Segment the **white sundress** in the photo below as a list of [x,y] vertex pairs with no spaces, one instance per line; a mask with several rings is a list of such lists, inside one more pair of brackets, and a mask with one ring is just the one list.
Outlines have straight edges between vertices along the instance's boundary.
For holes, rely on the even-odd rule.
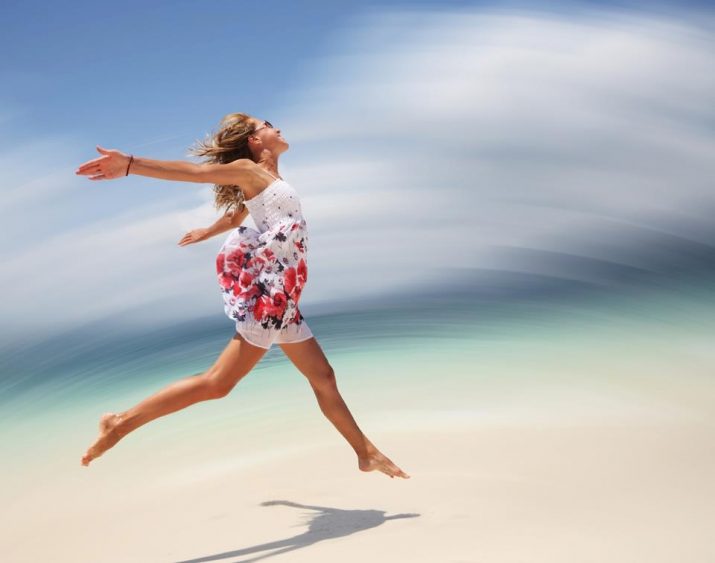
[[241,226],[231,232],[218,253],[216,264],[218,281],[222,291],[225,313],[236,323],[236,331],[251,344],[269,349],[273,343],[292,343],[310,339],[313,335],[297,305],[307,279],[307,227],[296,190],[285,181],[274,177],[275,181],[254,197],[244,202],[258,229]]

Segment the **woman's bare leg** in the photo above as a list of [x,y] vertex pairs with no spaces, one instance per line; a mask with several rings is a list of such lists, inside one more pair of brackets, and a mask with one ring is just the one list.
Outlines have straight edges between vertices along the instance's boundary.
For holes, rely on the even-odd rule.
[[197,402],[225,397],[231,390],[255,365],[268,350],[252,345],[236,333],[212,367],[203,373],[185,378],[170,385],[126,411],[118,414],[110,413],[104,414],[100,420],[100,435],[83,457],[81,463],[86,466],[95,458],[101,455],[129,433],[148,422],[157,418],[185,408]]
[[410,478],[404,472],[378,450],[362,432],[355,421],[338,390],[334,372],[318,343],[314,337],[301,342],[290,344],[281,344],[281,349],[297,368],[308,380],[313,389],[322,412],[346,439],[354,449],[358,457],[359,468],[364,471],[379,470],[392,477]]

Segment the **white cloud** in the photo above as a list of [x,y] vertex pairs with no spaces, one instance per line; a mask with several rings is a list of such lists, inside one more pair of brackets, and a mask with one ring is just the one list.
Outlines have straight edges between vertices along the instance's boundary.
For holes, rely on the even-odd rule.
[[[444,268],[539,269],[529,261],[519,262],[505,248],[533,248],[604,256],[596,241],[617,223],[682,230],[708,221],[706,204],[713,204],[711,181],[715,174],[712,95],[715,89],[714,37],[700,29],[665,19],[605,12],[576,17],[550,14],[464,10],[433,12],[374,12],[354,20],[339,34],[345,39],[340,53],[316,62],[303,85],[276,118],[292,149],[283,157],[282,172],[301,194],[310,234],[309,283],[303,298],[306,305],[408,288],[424,279],[438,280]],[[56,167],[37,164],[37,153],[72,154],[65,140],[47,139],[7,154],[2,163],[8,173],[1,218],[26,235],[13,246],[0,278],[5,320],[15,326],[52,328],[106,317],[109,322],[141,303],[145,318],[186,318],[223,313],[212,267],[220,240],[180,249],[176,243],[185,230],[214,221],[210,188],[200,188],[169,202],[156,202],[35,238],[17,216],[18,205],[80,189],[76,179],[65,184]],[[102,206],[102,193],[94,195],[90,205]],[[678,215],[680,223],[665,220]]]

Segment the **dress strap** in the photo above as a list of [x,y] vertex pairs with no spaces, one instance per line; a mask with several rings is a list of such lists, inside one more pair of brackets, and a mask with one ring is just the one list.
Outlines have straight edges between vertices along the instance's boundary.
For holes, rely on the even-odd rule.
[[264,171],[265,171],[275,180],[280,180],[278,179],[282,180],[282,178],[278,178],[272,175],[271,173],[264,169]]

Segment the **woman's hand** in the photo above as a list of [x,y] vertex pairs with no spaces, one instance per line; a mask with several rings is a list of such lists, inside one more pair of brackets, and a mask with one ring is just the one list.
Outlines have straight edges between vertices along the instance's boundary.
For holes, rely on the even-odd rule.
[[76,175],[82,175],[89,176],[89,180],[96,180],[113,179],[125,176],[130,160],[130,155],[121,152],[117,150],[108,150],[103,148],[98,145],[97,150],[102,156],[96,159],[82,163],[76,171]]
[[209,230],[206,228],[199,228],[190,231],[185,234],[178,244],[180,246],[184,246],[205,240],[209,237]]

